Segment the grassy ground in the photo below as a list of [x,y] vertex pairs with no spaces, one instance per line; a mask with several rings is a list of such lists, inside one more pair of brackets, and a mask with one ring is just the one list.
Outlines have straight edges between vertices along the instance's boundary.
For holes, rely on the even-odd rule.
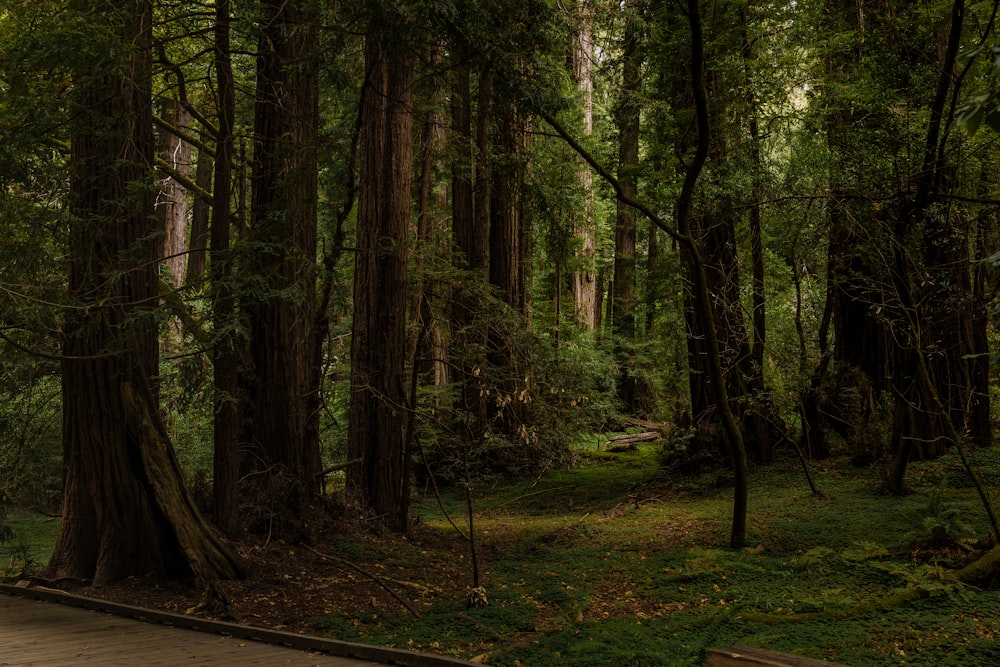
[[[464,608],[460,594],[436,600],[420,622],[407,614],[382,615],[378,623],[364,624],[345,614],[317,619],[316,628],[333,631],[337,636],[394,645],[438,648],[466,657],[482,651],[494,665],[704,665],[704,651],[711,646],[739,644],[762,646],[855,665],[951,665],[1000,664],[1000,647],[993,640],[1000,631],[1000,600],[997,593],[957,588],[941,579],[947,569],[964,564],[988,529],[972,489],[953,459],[911,467],[913,494],[900,498],[882,495],[879,472],[831,462],[813,471],[822,496],[813,497],[797,463],[755,471],[751,492],[749,531],[752,548],[729,551],[730,489],[712,476],[691,480],[673,479],[660,472],[655,446],[634,453],[586,455],[579,466],[520,483],[476,490],[476,528],[485,560],[482,582],[490,601],[486,607]],[[428,525],[443,531],[452,530],[438,510],[426,502],[419,514]],[[893,595],[919,587],[925,596],[912,604],[895,605]],[[464,517],[462,497],[453,497],[444,505],[454,517]],[[987,451],[985,472],[996,478],[997,455]]]
[[[421,612],[420,620],[395,603],[351,606],[315,614],[310,630],[348,640],[430,650],[467,658],[481,654],[492,665],[704,665],[704,651],[711,646],[742,644],[761,646],[854,665],[1000,665],[1000,595],[951,584],[946,573],[974,557],[989,529],[972,486],[954,458],[910,466],[911,494],[900,498],[881,494],[880,472],[835,461],[816,465],[812,472],[822,495],[812,496],[797,461],[753,471],[747,550],[727,550],[732,492],[723,473],[684,479],[661,471],[655,444],[624,454],[582,453],[577,466],[532,479],[473,489],[475,529],[485,606],[466,605],[472,582],[471,555],[428,490],[417,507],[418,526],[413,539],[381,542],[344,533],[318,546],[376,572],[391,572],[396,585],[425,582],[425,589],[399,588]],[[1,570],[17,544],[32,562],[44,562],[55,536],[54,519],[14,515],[15,542],[0,546]],[[443,497],[443,509],[467,531],[465,492],[453,489]],[[987,451],[976,456],[983,476],[995,489],[1000,469],[1000,451]],[[448,567],[450,584],[435,576]],[[903,602],[900,596],[916,592],[916,601]]]
[[10,539],[0,543],[0,576],[7,577],[24,574],[33,574],[48,560],[55,542],[59,525],[58,518],[46,516],[41,514],[14,511],[2,522],[10,527],[12,535]]

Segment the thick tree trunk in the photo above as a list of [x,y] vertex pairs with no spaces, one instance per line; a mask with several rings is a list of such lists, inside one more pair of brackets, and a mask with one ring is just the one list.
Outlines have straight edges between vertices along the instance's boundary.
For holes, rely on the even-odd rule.
[[347,468],[347,494],[379,524],[398,533],[408,530],[410,460],[406,441],[407,417],[402,407],[408,403],[405,383],[407,252],[412,175],[412,88],[414,77],[414,51],[405,44],[402,26],[391,27],[376,17],[369,25],[365,43],[366,81],[363,91],[365,114],[361,130],[360,182],[351,359],[351,386],[348,435],[348,459],[362,461]]
[[316,412],[308,408],[317,389],[313,363],[316,287],[318,76],[318,8],[312,0],[263,0],[264,19],[259,48],[250,239],[253,244],[252,274],[259,283],[255,301],[248,305],[252,377],[248,390],[250,438],[249,468],[269,473],[260,477],[272,490],[278,477],[285,478],[283,498],[267,500],[282,506],[281,517],[294,523],[301,519],[312,495],[319,490],[321,465]]
[[[156,464],[173,458],[166,438],[144,438],[141,423],[156,412],[157,326],[151,312],[156,304],[157,287],[153,173],[154,146],[150,88],[151,3],[145,0],[93,4],[80,19],[94,24],[94,33],[108,39],[105,62],[89,62],[76,87],[76,113],[71,152],[70,199],[69,292],[79,307],[68,309],[64,326],[63,399],[64,492],[61,529],[45,574],[52,578],[67,577],[104,583],[135,575],[214,578],[238,576],[240,570],[191,506],[181,508],[183,481],[177,466]],[[143,398],[138,402],[124,398],[134,391]]]

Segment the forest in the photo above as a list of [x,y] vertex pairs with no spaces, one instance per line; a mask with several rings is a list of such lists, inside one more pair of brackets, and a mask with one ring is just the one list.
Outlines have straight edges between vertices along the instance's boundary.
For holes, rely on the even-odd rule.
[[[986,664],[1000,658],[991,641],[1000,630],[996,423],[997,267],[1000,263],[1000,1],[951,0],[364,0],[7,0],[0,8],[0,540],[3,576],[198,613],[505,664],[697,664],[713,641],[742,642],[861,664]],[[845,642],[887,624],[916,627],[906,636]],[[284,578],[279,614],[259,591]]]

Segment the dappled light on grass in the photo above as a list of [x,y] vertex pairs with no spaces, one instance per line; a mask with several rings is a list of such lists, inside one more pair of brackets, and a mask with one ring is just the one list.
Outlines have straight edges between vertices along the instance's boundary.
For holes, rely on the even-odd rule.
[[[318,534],[309,549],[280,543],[244,545],[244,555],[258,566],[250,581],[225,585],[241,622],[466,658],[482,656],[492,665],[703,665],[705,649],[719,645],[756,645],[860,667],[893,664],[934,666],[996,664],[1000,606],[996,593],[958,584],[951,575],[989,545],[978,541],[990,530],[975,502],[975,490],[962,482],[950,457],[913,466],[912,493],[901,498],[882,494],[879,470],[852,468],[846,460],[825,461],[814,474],[822,495],[812,496],[795,460],[756,469],[748,533],[749,549],[727,549],[730,503],[724,475],[713,472],[685,479],[661,471],[657,446],[645,444],[633,453],[580,455],[575,466],[527,479],[474,486],[473,499],[485,606],[468,606],[472,575],[468,544],[447,522],[430,494],[416,504],[417,524],[410,537],[377,536],[356,527]],[[150,583],[135,582],[100,593],[135,604],[183,611],[196,605],[198,592],[161,589]],[[443,504],[459,526],[465,525],[465,489],[444,489]],[[53,521],[37,519],[26,534],[41,554]],[[987,475],[1000,473],[1000,457],[986,451],[975,459]],[[407,600],[415,615],[388,594],[380,583]],[[351,561],[362,570],[354,570],[316,553]]]

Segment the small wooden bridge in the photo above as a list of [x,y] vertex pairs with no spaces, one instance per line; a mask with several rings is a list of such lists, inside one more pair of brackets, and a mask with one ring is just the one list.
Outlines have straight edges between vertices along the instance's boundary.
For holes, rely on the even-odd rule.
[[383,664],[399,665],[403,667],[445,667],[472,664],[461,660],[256,628],[115,604],[51,590],[0,585],[0,667],[19,665],[69,665],[132,666],[257,665],[285,665],[335,667],[359,667]]

